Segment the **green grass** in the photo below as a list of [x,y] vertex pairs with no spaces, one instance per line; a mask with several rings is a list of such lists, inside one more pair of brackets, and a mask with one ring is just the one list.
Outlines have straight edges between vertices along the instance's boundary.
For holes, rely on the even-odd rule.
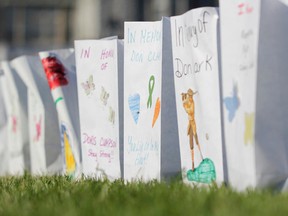
[[288,193],[276,193],[269,190],[265,191],[247,190],[246,192],[238,193],[224,186],[218,187],[214,185],[207,188],[196,187],[192,188],[182,183],[178,180],[169,183],[165,182],[133,183],[126,184],[120,180],[114,182],[104,181],[95,181],[87,179],[83,179],[79,181],[74,181],[67,177],[56,176],[50,177],[34,177],[26,174],[22,177],[6,177],[0,178],[0,215],[67,215],[71,216],[76,215],[134,215],[139,216],[143,215],[147,216],[154,215],[205,215],[209,216],[214,215],[259,215],[263,216],[267,215],[271,216],[288,215]]

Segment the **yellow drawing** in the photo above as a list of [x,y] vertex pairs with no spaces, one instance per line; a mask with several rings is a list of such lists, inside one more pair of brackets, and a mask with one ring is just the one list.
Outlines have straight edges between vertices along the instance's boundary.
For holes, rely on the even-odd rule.
[[194,147],[193,136],[195,140],[197,145],[200,152],[201,158],[203,161],[203,156],[201,151],[197,133],[196,128],[196,124],[194,115],[195,113],[195,109],[194,104],[193,95],[197,93],[198,92],[193,92],[193,90],[192,89],[188,89],[187,93],[182,93],[182,98],[183,106],[185,110],[188,115],[188,120],[189,120],[187,132],[188,137],[189,135],[190,147],[192,162],[192,172],[194,169]]
[[64,139],[65,155],[66,169],[66,173],[69,174],[71,174],[75,172],[76,165],[75,161],[71,147],[69,143],[69,140],[67,135],[65,131],[64,134]]
[[245,113],[245,126],[244,139],[244,143],[247,144],[250,142],[252,145],[254,138],[254,121],[255,117],[254,113]]

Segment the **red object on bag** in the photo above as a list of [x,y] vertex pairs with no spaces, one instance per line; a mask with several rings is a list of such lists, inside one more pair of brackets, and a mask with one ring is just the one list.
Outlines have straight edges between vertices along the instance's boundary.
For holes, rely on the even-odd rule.
[[45,72],[50,89],[52,90],[60,86],[68,85],[68,81],[65,76],[66,75],[64,66],[62,64],[57,58],[53,56],[50,56],[43,59],[42,60],[42,64],[45,71]]

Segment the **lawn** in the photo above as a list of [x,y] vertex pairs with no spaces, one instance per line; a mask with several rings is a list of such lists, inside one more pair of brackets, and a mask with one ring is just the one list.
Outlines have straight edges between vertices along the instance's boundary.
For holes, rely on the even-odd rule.
[[104,181],[97,181],[89,179],[82,179],[78,181],[72,180],[68,177],[59,176],[41,177],[33,177],[27,174],[21,177],[4,177],[0,178],[0,215],[67,215],[71,216],[76,215],[135,215],[139,216],[144,215],[208,215],[206,216],[217,215],[221,216],[230,215],[267,215],[271,216],[288,215],[288,193],[279,193],[267,190],[249,190],[239,193],[225,186],[218,187],[215,184],[205,188],[201,187],[190,187],[177,180],[169,182],[160,182],[153,181],[148,183],[136,182],[126,184],[120,180],[114,182]]

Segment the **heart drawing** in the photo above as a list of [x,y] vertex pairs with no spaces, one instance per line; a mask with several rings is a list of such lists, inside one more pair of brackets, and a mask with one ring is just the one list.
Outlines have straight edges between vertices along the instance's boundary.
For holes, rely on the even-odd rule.
[[136,94],[130,95],[128,99],[129,108],[132,114],[132,116],[136,124],[137,124],[140,112],[140,96],[137,92]]

